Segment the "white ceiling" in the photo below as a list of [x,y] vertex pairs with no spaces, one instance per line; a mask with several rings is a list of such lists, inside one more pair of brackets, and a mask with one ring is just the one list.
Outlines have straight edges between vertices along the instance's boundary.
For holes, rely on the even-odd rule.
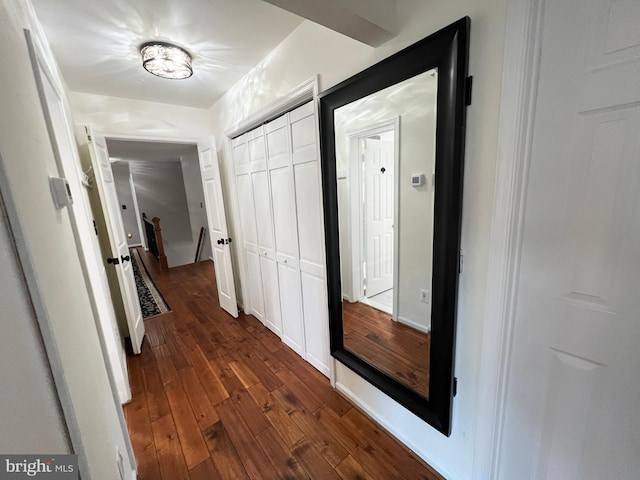
[[[35,10],[50,43],[69,90],[74,91],[204,108],[208,108],[225,92],[257,64],[302,22],[302,18],[260,0],[31,0]],[[155,39],[172,42],[184,47],[192,54],[194,75],[187,80],[169,80],[153,76],[142,68],[138,47],[146,41]]]

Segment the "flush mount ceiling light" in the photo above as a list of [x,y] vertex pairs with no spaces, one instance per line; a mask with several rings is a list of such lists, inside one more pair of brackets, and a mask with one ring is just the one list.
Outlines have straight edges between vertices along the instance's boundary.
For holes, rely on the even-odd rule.
[[163,42],[147,42],[140,47],[140,52],[142,56],[143,67],[151,73],[162,78],[175,79],[185,79],[191,76],[193,72],[192,69],[191,57],[187,51],[177,46]]

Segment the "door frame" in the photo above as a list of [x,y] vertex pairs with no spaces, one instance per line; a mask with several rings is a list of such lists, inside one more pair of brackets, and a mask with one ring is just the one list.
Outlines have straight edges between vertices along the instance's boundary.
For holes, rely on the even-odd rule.
[[362,176],[362,154],[361,141],[373,135],[390,131],[394,131],[394,239],[393,280],[393,308],[392,319],[397,322],[399,277],[399,252],[396,247],[399,243],[399,196],[400,132],[400,117],[396,116],[364,126],[347,134],[349,149],[347,178],[357,180],[355,189],[349,180],[348,189],[348,200],[351,207],[347,217],[347,242],[350,259],[352,276],[350,301],[356,302],[364,297],[364,283],[362,271],[366,249],[365,240],[365,224],[364,215],[359,198],[363,192],[364,184]]
[[527,189],[540,63],[540,45],[542,38],[542,19],[545,0],[509,0],[507,5],[506,38],[504,51],[499,125],[493,213],[486,298],[480,368],[478,382],[479,390],[473,464],[473,479],[496,478],[502,453],[499,449],[505,417],[505,405],[508,388],[508,374],[513,357],[512,343],[524,221],[525,197]]

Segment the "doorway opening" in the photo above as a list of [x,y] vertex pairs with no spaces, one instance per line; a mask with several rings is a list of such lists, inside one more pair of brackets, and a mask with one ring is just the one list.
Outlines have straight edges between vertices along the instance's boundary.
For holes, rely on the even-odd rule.
[[359,302],[386,313],[396,320],[397,305],[397,266],[398,262],[397,241],[398,195],[399,117],[364,126],[348,135],[348,165],[341,175],[346,181],[343,212],[347,213],[347,232],[343,258],[343,297],[350,302]]

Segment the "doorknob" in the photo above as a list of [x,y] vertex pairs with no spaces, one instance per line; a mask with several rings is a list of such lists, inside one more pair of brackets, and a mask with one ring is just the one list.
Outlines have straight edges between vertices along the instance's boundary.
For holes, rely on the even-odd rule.
[[108,257],[106,260],[108,264],[111,264],[116,265],[120,263],[120,260],[117,258],[112,258]]
[[217,244],[222,245],[224,244],[224,239],[219,239],[218,241],[217,239]]
[[122,256],[121,254],[121,259],[123,263],[127,261],[130,261],[130,257],[129,255],[125,256]]

